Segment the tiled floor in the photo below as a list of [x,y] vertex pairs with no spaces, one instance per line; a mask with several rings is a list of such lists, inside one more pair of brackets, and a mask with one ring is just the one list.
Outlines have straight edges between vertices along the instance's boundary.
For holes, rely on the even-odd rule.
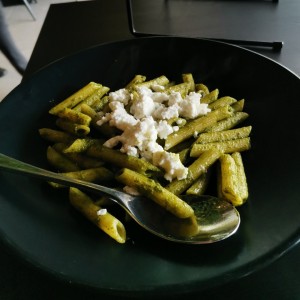
[[[55,3],[76,2],[76,0],[38,0],[30,5],[36,17],[35,22],[24,5],[4,6],[4,12],[10,32],[16,44],[23,55],[28,59],[29,59],[38,36],[42,25],[50,5]],[[7,70],[6,74],[2,77],[0,77],[0,101],[14,88],[21,82],[21,77],[17,71],[13,67],[4,55],[0,52],[0,67]]]

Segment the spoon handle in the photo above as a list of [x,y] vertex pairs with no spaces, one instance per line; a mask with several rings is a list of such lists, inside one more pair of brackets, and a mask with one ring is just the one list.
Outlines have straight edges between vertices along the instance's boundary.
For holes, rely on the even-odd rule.
[[71,186],[81,188],[102,194],[113,196],[115,198],[110,198],[111,200],[116,202],[126,208],[126,206],[124,203],[124,196],[130,196],[126,194],[110,188],[89,182],[84,181],[76,179],[70,178],[61,174],[53,172],[31,165],[15,159],[0,153],[0,169],[1,169],[15,173],[18,173],[23,175],[27,175],[58,183],[68,186]]

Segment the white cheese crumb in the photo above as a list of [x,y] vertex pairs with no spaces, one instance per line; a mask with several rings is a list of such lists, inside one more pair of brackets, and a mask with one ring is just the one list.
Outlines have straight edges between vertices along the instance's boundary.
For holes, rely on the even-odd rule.
[[129,91],[124,88],[125,89],[120,89],[114,92],[110,92],[109,95],[110,102],[111,101],[117,101],[121,102],[125,105],[127,105],[131,98],[130,95]]
[[175,178],[179,180],[186,178],[188,173],[188,168],[184,167],[181,162],[179,156],[179,154],[172,153],[170,152],[163,151],[159,152],[155,152],[153,155],[153,163],[158,166],[162,167],[166,171],[165,176],[164,176],[166,180],[171,181]]
[[157,84],[153,84],[152,83],[151,88],[154,92],[160,92],[165,90],[165,87],[161,85]]
[[[188,170],[181,162],[178,154],[168,152],[164,150],[162,146],[158,144],[157,139],[166,139],[170,134],[179,130],[179,126],[172,126],[166,121],[172,118],[179,118],[192,119],[207,114],[210,110],[207,105],[201,103],[201,94],[192,92],[184,98],[177,92],[173,92],[169,94],[163,92],[164,87],[158,85],[154,85],[150,88],[144,87],[137,88],[135,95],[131,94],[125,89],[121,89],[115,92],[109,93],[109,107],[112,111],[99,118],[97,124],[101,125],[106,122],[122,131],[120,135],[114,137],[108,140],[103,144],[111,149],[121,143],[120,151],[129,155],[137,157],[141,157],[151,162],[155,165],[165,170],[165,178],[170,181],[174,179],[180,180],[186,178]],[[179,119],[177,125],[185,120]]]
[[99,216],[103,216],[103,215],[107,214],[107,209],[103,208],[101,210],[100,208],[97,212],[98,217]]
[[211,111],[211,109],[209,109],[207,104],[203,104],[200,102],[201,94],[193,92],[191,92],[191,93],[187,95],[185,99],[184,99],[179,103],[180,107],[180,115],[185,118],[189,119],[193,119],[199,116],[204,115]]
[[123,189],[123,191],[131,195],[135,196],[139,196],[141,194],[134,188],[129,186],[125,186]]

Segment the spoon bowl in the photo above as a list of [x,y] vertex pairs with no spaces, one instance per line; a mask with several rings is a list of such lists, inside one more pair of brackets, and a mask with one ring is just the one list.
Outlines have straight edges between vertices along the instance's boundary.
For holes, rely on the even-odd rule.
[[20,161],[0,153],[0,169],[25,175],[37,177],[49,181],[80,188],[96,193],[107,196],[112,201],[118,204],[141,226],[153,234],[170,241],[182,243],[195,244],[206,244],[222,240],[234,234],[238,229],[240,222],[240,217],[238,211],[229,203],[225,200],[210,196],[182,196],[181,198],[189,204],[194,210],[194,214],[191,218],[181,219],[176,217],[171,214],[151,200],[143,196],[133,196],[117,190],[96,184],[67,177],[58,173],[52,172]]

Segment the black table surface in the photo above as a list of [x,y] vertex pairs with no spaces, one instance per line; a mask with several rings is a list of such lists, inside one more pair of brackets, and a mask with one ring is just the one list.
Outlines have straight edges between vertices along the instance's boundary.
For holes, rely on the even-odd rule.
[[[277,3],[272,1],[233,1],[158,0],[154,1],[144,0],[133,0],[132,4],[134,24],[136,32],[148,34],[166,34],[208,38],[267,41],[284,41],[284,46],[280,52],[275,52],[268,48],[255,48],[254,50],[279,62],[300,76],[300,0],[282,0]],[[24,79],[46,65],[69,54],[106,42],[131,38],[135,38],[131,33],[128,26],[127,9],[125,0],[99,0],[56,4],[51,5],[28,65]],[[24,258],[16,256],[4,243],[0,241],[0,299],[116,299],[112,296],[100,294],[96,291],[87,290],[68,282],[62,282],[27,263]],[[198,299],[257,299],[300,299],[300,247],[296,246],[270,265],[235,281],[211,290],[206,290],[200,293],[189,295]]]

